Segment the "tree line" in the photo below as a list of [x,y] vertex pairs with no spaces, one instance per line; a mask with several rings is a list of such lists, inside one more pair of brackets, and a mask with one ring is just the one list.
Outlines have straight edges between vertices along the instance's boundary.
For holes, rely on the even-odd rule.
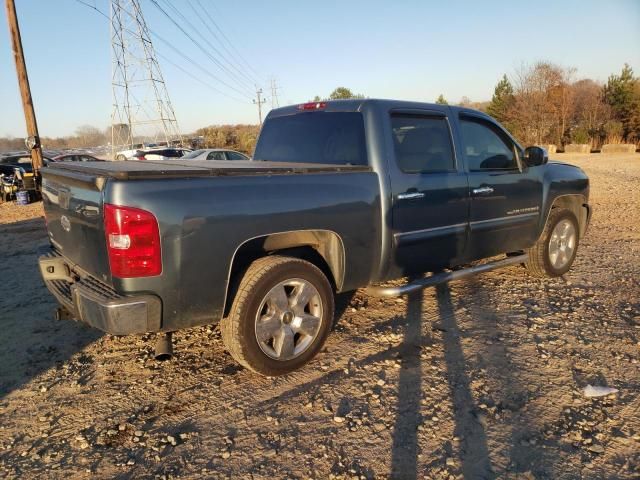
[[[45,149],[64,149],[94,147],[106,144],[111,141],[111,127],[102,130],[96,127],[89,125],[84,125],[77,128],[73,135],[58,137],[49,137],[45,136],[41,137],[41,143]],[[0,151],[19,151],[25,149],[25,143],[23,138],[9,137],[0,137]]]
[[[640,144],[640,79],[626,63],[620,73],[611,75],[604,84],[588,78],[576,79],[576,69],[564,67],[549,62],[541,61],[530,66],[522,67],[510,76],[504,75],[496,84],[491,101],[474,103],[467,97],[463,97],[458,104],[484,111],[498,120],[524,145],[537,145],[554,144],[560,146],[570,143],[590,144],[595,149],[606,143],[631,143]],[[199,137],[198,147],[229,148],[251,154],[259,133],[258,125],[213,125],[198,129],[191,137]],[[111,139],[111,128],[101,130],[88,124],[78,128],[73,135],[55,138],[45,137],[41,139],[43,146],[49,149],[78,148],[106,145]],[[337,87],[327,97],[315,96],[311,101],[366,98],[361,94],[357,94],[345,87]],[[0,150],[24,150],[24,140],[20,138],[0,138]],[[435,101],[440,104],[449,103],[441,93]]]
[[[619,74],[612,74],[604,85],[591,79],[576,79],[576,69],[567,68],[548,62],[538,62],[531,66],[521,68],[510,77],[505,74],[496,85],[490,103],[474,104],[465,97],[459,104],[479,108],[498,120],[523,144],[553,144],[561,146],[571,143],[588,144],[594,149],[608,143],[618,144],[623,143],[640,144],[640,79],[626,63]],[[447,103],[441,94],[435,102]]]

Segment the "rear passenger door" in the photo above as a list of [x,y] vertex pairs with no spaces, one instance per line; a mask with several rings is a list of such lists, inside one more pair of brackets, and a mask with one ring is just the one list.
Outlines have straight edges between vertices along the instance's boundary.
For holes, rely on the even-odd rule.
[[395,158],[389,164],[393,197],[392,222],[395,274],[406,274],[428,271],[455,264],[464,253],[466,233],[468,225],[468,183],[463,167],[457,160],[448,117],[449,107],[434,108],[426,110],[392,111],[390,117],[391,133]]
[[485,117],[473,114],[461,113],[458,119],[461,145],[459,149],[464,155],[469,180],[470,196],[470,233],[467,255],[469,259],[476,259],[523,249],[534,243],[541,208],[542,192],[541,169],[526,168],[520,161],[523,153],[518,144],[497,124]]

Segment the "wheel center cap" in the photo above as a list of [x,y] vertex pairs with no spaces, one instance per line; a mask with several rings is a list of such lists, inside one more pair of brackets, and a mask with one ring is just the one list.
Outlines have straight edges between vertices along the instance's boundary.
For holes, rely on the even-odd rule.
[[282,318],[283,323],[288,325],[292,322],[294,318],[294,314],[290,311],[286,311],[288,312],[285,312]]

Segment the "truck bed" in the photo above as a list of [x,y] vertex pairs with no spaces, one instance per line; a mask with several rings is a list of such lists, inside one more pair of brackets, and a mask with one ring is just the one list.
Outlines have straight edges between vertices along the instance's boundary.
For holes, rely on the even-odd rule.
[[342,165],[259,161],[229,161],[207,160],[198,161],[177,159],[175,160],[149,161],[123,161],[51,163],[43,170],[43,174],[71,171],[79,174],[126,180],[158,178],[178,178],[216,176],[280,175],[287,174],[351,172],[362,172],[371,171],[371,167],[360,165]]

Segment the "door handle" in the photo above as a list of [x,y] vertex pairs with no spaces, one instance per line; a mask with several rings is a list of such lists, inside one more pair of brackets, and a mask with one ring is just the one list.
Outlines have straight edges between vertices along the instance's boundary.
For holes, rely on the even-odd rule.
[[489,194],[494,192],[494,189],[491,187],[486,186],[488,187],[482,187],[473,189],[472,192],[475,194]]
[[407,192],[396,195],[398,200],[402,200],[415,199],[422,198],[426,195],[422,192]]

